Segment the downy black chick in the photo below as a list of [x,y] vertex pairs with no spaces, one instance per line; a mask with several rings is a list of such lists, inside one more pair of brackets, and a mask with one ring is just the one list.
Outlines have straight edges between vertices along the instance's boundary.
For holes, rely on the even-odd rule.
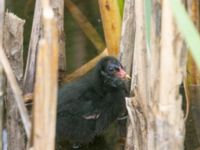
[[92,142],[95,136],[101,134],[103,130],[109,126],[112,122],[116,120],[119,115],[121,114],[125,107],[125,100],[126,90],[124,80],[127,76],[122,66],[118,60],[113,57],[108,56],[103,58],[99,61],[94,69],[89,73],[80,79],[74,82],[64,85],[59,91],[58,96],[57,117],[56,138],[57,146],[59,142],[64,143],[62,142],[68,141],[80,143],[87,143]]

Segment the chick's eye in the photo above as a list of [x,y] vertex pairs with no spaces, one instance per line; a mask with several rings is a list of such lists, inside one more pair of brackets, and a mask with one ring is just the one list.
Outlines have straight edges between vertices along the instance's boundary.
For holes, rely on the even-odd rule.
[[111,73],[114,73],[120,70],[120,66],[115,64],[111,64],[107,67],[107,71]]
[[114,67],[113,66],[109,66],[108,69],[109,72],[113,72],[114,71]]

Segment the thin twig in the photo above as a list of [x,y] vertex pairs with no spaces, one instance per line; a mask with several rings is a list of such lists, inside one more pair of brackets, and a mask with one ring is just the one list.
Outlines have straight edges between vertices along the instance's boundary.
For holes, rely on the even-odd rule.
[[67,83],[72,81],[82,76],[92,69],[99,60],[103,57],[107,56],[108,54],[108,52],[106,48],[103,52],[93,59],[91,60],[87,63],[82,66],[78,69],[72,73],[68,75],[66,75],[63,79],[64,83]]
[[188,121],[187,120],[189,113],[190,100],[189,95],[189,91],[187,81],[186,80],[188,79],[184,79],[183,83],[185,96],[186,100],[186,111],[184,119],[184,121]]
[[81,28],[85,34],[94,45],[97,49],[99,53],[105,48],[105,44],[103,40],[101,38],[98,33],[92,25],[79,9],[71,0],[65,0],[65,5],[74,18],[78,23],[78,24]]

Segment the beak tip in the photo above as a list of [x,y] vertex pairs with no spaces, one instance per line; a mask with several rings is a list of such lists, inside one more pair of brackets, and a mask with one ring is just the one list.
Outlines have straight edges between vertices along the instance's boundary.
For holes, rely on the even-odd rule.
[[127,73],[125,77],[125,78],[131,80],[131,78]]

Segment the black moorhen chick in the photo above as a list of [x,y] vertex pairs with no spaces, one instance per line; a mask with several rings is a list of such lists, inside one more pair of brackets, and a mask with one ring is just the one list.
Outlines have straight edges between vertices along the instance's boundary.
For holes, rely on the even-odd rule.
[[95,136],[101,134],[104,129],[108,127],[111,123],[117,119],[117,117],[121,114],[125,107],[125,99],[126,91],[124,79],[128,77],[119,61],[116,58],[109,56],[103,58],[99,61],[94,69],[82,78],[78,80],[65,85],[59,90],[58,96],[57,117],[56,138],[57,146],[61,142],[69,141],[73,143],[78,143],[80,144],[92,142]]

